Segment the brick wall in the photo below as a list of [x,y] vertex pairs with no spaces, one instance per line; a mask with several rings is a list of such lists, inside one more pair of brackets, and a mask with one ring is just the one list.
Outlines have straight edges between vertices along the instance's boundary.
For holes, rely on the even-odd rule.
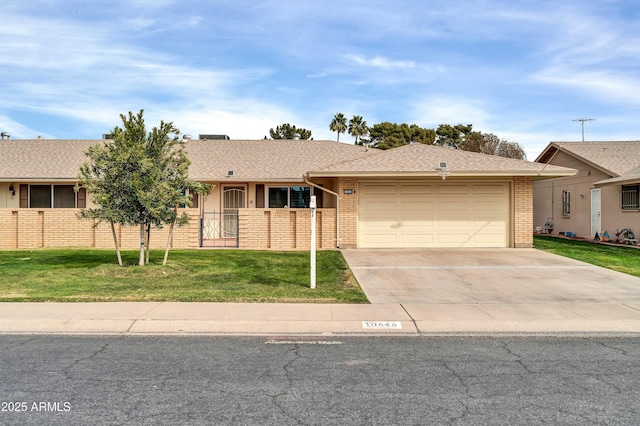
[[[76,216],[78,209],[0,209],[0,249],[20,249],[70,247],[81,247],[112,248],[114,243],[110,225],[104,223],[94,228],[91,221],[79,220]],[[181,228],[175,227],[172,242],[172,248],[197,248],[199,244],[198,239],[198,209],[188,209],[191,219],[188,225]],[[122,249],[139,249],[139,227],[121,227],[116,224],[116,232]],[[165,248],[169,227],[162,229],[151,229],[151,248]]]
[[[358,205],[358,178],[343,178],[339,178],[338,188],[340,212],[340,248],[356,248],[357,244]],[[353,190],[353,194],[344,194],[345,189]]]
[[514,248],[529,248],[533,246],[533,186],[531,177],[515,177],[514,178]]
[[[291,249],[308,250],[310,246],[311,209],[255,209],[239,209],[239,248],[246,249]],[[316,248],[321,249],[331,249],[336,248],[336,209],[325,208],[316,210]]]

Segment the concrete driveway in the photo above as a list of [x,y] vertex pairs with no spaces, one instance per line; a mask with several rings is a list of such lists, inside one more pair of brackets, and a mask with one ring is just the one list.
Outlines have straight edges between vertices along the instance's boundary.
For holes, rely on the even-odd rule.
[[376,304],[398,303],[403,305],[410,304],[572,304],[632,304],[640,306],[640,278],[634,277],[559,256],[532,249],[355,249],[342,251],[347,262],[371,303]]

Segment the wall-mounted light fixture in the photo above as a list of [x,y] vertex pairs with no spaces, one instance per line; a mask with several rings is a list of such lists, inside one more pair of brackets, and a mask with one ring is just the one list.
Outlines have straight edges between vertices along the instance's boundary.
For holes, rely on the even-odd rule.
[[354,190],[352,189],[344,189],[343,192],[343,194],[348,195],[350,195],[354,193]]
[[13,183],[12,182],[9,186],[9,191],[10,191],[12,196],[15,196],[16,190],[15,192],[15,187]]

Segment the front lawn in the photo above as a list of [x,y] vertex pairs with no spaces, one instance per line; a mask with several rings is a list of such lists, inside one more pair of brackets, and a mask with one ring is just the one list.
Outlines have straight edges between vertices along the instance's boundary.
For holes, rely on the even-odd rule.
[[571,258],[624,273],[640,277],[640,249],[627,246],[617,246],[598,244],[584,241],[545,236],[536,236],[534,238],[534,248]]
[[151,264],[143,267],[137,266],[138,251],[122,251],[124,267],[118,267],[114,250],[80,249],[42,249],[27,251],[0,251],[0,301],[46,301],[69,302],[124,301],[248,302],[315,303],[368,303],[368,302],[339,251],[318,251],[317,256],[317,289],[309,289],[309,252],[246,251],[240,250],[171,250],[167,266],[162,266],[163,251],[151,251]]

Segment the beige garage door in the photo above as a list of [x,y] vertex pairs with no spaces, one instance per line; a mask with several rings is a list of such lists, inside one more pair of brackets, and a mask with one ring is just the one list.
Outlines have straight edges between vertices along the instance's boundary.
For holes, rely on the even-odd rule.
[[509,209],[509,184],[505,182],[471,183],[387,183],[362,181],[359,185],[358,246],[364,248],[439,247],[508,247]]

